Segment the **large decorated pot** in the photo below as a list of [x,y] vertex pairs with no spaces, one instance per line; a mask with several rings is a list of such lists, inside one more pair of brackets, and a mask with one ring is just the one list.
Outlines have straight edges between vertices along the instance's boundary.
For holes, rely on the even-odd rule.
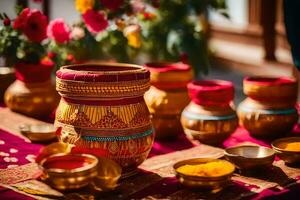
[[120,164],[123,169],[123,176],[125,177],[134,173],[138,165],[146,159],[154,141],[154,131],[150,119],[150,114],[144,100],[143,96],[150,86],[150,72],[145,68],[140,66],[129,64],[107,63],[101,64],[86,64],[65,66],[60,68],[57,72],[57,90],[62,97],[57,110],[55,123],[57,127],[61,127],[61,132],[58,138],[63,142],[75,145],[74,150],[79,153],[88,153],[109,158]]
[[191,101],[187,107],[183,110],[181,117],[181,121],[184,131],[189,138],[198,140],[203,143],[212,144],[218,144],[225,140],[230,134],[234,132],[237,127],[238,123],[237,117],[235,111],[232,107],[232,103],[234,95],[234,88],[232,83],[227,81],[219,80],[203,80],[201,81],[194,81],[188,84],[188,90]]
[[298,118],[298,114],[295,106],[297,99],[297,83],[294,79],[286,77],[248,77],[243,80],[244,88],[244,92],[248,97],[239,105],[238,110],[239,121],[240,125],[244,127],[254,136],[263,137],[268,136],[278,136],[288,132],[292,129],[297,122]]
[[46,117],[53,113],[59,102],[59,96],[55,89],[55,85],[51,78],[51,73],[54,67],[54,63],[50,61],[45,60],[40,63],[36,64],[21,63],[17,63],[15,66],[16,81],[11,84],[7,89],[5,93],[4,100],[6,105],[12,110],[29,116],[36,117]]
[[189,65],[181,63],[172,63],[163,62],[159,63],[148,63],[144,66],[151,71],[151,86],[149,91],[145,95],[145,99],[148,107],[150,111],[152,117],[152,121],[156,131],[156,139],[168,139],[177,137],[182,132],[182,128],[180,122],[180,117],[181,113],[185,106],[189,104],[189,99],[186,84],[192,80],[193,76],[193,72]]

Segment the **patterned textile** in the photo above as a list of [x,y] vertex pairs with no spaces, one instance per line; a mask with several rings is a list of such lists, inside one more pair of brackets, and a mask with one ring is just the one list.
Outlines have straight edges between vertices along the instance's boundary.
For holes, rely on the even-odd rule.
[[[105,199],[123,199],[127,198],[140,199],[140,198],[153,199],[163,198],[170,199],[197,199],[202,198],[207,199],[240,199],[250,197],[256,199],[260,199],[268,197],[276,197],[280,199],[285,198],[294,199],[300,190],[299,181],[300,169],[288,167],[280,160],[275,160],[273,169],[262,172],[258,172],[253,176],[244,176],[240,174],[235,174],[233,178],[233,184],[221,192],[214,194],[210,194],[198,191],[193,191],[186,189],[180,185],[174,176],[172,169],[173,163],[179,160],[193,157],[210,156],[220,157],[221,149],[205,145],[194,144],[187,140],[183,134],[176,141],[162,142],[155,142],[151,151],[150,156],[140,167],[140,171],[138,175],[121,181],[120,185],[115,192],[109,194]],[[43,145],[29,143],[24,140],[5,131],[0,128],[0,149],[1,155],[0,168],[4,169],[11,165],[22,165],[30,162],[38,152]],[[4,185],[0,188],[0,196],[6,199],[30,199],[38,197],[49,198],[60,194],[52,192],[45,196],[41,186],[41,191],[37,190],[29,190],[27,185],[36,184],[38,185],[43,183],[28,181],[13,184],[8,187]],[[269,146],[269,142],[255,139],[250,136],[244,129],[239,128],[234,134],[223,143],[223,147],[233,146],[247,142],[253,143],[265,146]],[[96,198],[103,198],[103,194],[95,194],[83,189],[82,191],[67,193],[64,194],[66,198],[79,198],[87,199],[92,196]],[[300,133],[300,129],[296,128],[294,133]]]

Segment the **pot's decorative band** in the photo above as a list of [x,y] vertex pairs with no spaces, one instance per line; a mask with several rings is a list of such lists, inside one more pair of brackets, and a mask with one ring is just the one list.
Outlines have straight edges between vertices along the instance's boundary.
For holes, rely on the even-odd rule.
[[113,83],[131,81],[145,80],[150,78],[150,72],[146,69],[140,66],[135,65],[131,64],[127,64],[117,63],[119,64],[111,63],[104,63],[100,64],[94,64],[70,65],[59,68],[61,69],[56,73],[56,77],[62,80],[76,81],[81,82],[91,82],[95,83],[100,82]]
[[104,63],[97,65],[88,64],[78,65],[72,65],[61,67],[59,71],[57,71],[56,76],[57,85],[56,88],[59,93],[63,96],[103,98],[128,97],[138,96],[142,96],[148,90],[150,86],[149,79],[150,81],[150,72],[145,68],[137,65],[125,64]]
[[274,110],[268,109],[261,109],[251,108],[244,106],[239,106],[238,111],[246,112],[257,113],[269,115],[287,115],[297,113],[297,110],[295,108],[287,109]]
[[258,101],[269,102],[290,102],[290,104],[294,104],[296,103],[297,95],[297,86],[298,88],[297,82],[295,79],[287,77],[245,77],[243,83],[244,87],[243,88],[245,94],[249,97]]
[[154,133],[153,129],[151,129],[144,132],[131,135],[124,136],[120,136],[104,137],[88,136],[82,136],[82,138],[83,140],[92,141],[111,142],[109,141],[125,141],[135,139],[141,138],[150,135]]
[[233,99],[234,95],[234,87],[232,83],[228,81],[220,80],[200,80],[198,81],[193,81],[188,84],[188,89],[189,95],[192,101],[197,104],[199,105],[212,106],[225,106],[229,104]]
[[116,97],[137,96],[141,96],[148,90],[150,86],[149,79],[142,80],[136,81],[130,81],[114,83],[98,83],[88,82],[83,83],[75,81],[68,81],[57,78],[56,81],[56,88],[59,93],[63,96],[78,96],[104,98],[110,97],[111,98]]
[[217,116],[203,115],[195,113],[189,112],[184,110],[182,114],[184,116],[187,118],[197,120],[229,120],[237,118],[237,117],[234,113],[233,115]]
[[118,129],[135,128],[140,127],[147,126],[151,123],[150,118],[149,112],[146,105],[144,101],[134,104],[130,104],[119,106],[98,106],[88,105],[74,104],[68,103],[63,100],[62,99],[56,113],[56,121],[63,124],[66,124],[81,128],[94,129],[107,129],[105,130],[114,129]]
[[95,100],[94,98],[77,98],[75,99],[66,97],[62,97],[63,101],[68,103],[80,105],[84,105],[101,106],[116,106],[121,105],[136,104],[144,101],[143,96],[137,96],[139,97],[127,98],[116,98],[110,99],[112,98],[106,98],[108,99],[103,98]]

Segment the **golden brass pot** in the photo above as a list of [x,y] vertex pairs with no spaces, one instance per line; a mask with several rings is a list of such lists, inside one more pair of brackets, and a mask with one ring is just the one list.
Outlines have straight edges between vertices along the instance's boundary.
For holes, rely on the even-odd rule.
[[152,85],[149,90],[145,95],[145,100],[151,114],[152,118],[153,125],[156,131],[156,139],[163,139],[176,138],[178,134],[182,133],[182,128],[180,122],[180,115],[185,106],[189,104],[189,99],[186,86],[188,82],[192,80],[193,76],[193,72],[189,65],[181,63],[172,63],[163,62],[159,63],[148,63],[144,66],[151,71],[151,76],[150,81]]
[[136,172],[137,166],[143,162],[147,157],[151,149],[154,139],[154,132],[150,118],[150,114],[143,97],[144,93],[149,89],[150,72],[145,68],[141,66],[131,64],[111,63],[103,63],[99,64],[87,64],[63,66],[57,73],[57,90],[62,97],[56,113],[56,118],[55,122],[56,126],[62,128],[59,137],[60,141],[75,145],[74,148],[77,152],[92,154],[101,157],[105,157],[114,160],[122,167],[123,177],[129,176]]
[[43,117],[48,116],[54,111],[57,106],[59,101],[59,97],[57,92],[55,91],[55,87],[53,83],[49,80],[45,82],[37,83],[25,83],[21,81],[16,80],[13,84],[9,86],[5,93],[5,104],[12,110],[29,116],[36,117]]
[[237,111],[239,118],[239,124],[247,129],[253,136],[262,137],[279,136],[292,130],[298,119],[298,114],[295,107],[297,96],[297,83],[294,79],[283,77],[248,77],[244,79],[244,92],[248,97],[242,102],[240,104]]
[[188,84],[189,94],[192,100],[188,106],[183,110],[181,117],[181,123],[183,127],[185,133],[189,138],[198,140],[201,142],[209,144],[216,144],[220,143],[226,139],[230,134],[234,132],[237,127],[238,122],[235,111],[231,106],[231,102],[233,98],[233,87],[232,83],[226,81],[216,80],[206,80],[202,81],[195,81]]

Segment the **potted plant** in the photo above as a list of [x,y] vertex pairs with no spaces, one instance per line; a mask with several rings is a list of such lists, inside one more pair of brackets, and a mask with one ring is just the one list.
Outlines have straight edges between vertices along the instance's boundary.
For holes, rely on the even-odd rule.
[[7,64],[14,66],[17,80],[6,90],[4,99],[7,106],[12,110],[34,117],[43,116],[51,113],[56,108],[58,101],[58,97],[54,85],[51,80],[51,75],[54,65],[53,61],[47,56],[46,45],[47,47],[47,31],[48,21],[46,16],[38,10],[26,8],[25,9],[19,8],[17,11],[17,17],[12,20],[5,14],[1,14],[4,25],[0,30],[0,55],[5,58]]

